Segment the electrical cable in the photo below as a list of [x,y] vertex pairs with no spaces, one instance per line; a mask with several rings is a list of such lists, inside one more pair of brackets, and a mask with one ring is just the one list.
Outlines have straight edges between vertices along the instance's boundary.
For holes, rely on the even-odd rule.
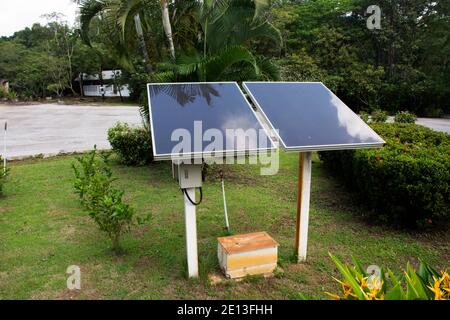
[[183,192],[186,196],[192,205],[197,206],[202,202],[202,197],[203,197],[202,193],[202,189],[201,186],[199,189],[200,193],[200,198],[198,202],[194,202],[190,197],[186,190],[187,189],[182,189]]

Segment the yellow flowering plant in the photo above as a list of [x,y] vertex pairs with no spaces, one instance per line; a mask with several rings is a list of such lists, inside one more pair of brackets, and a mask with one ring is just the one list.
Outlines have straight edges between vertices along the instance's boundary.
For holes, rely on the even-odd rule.
[[342,280],[332,277],[340,284],[341,293],[334,293],[324,292],[329,296],[335,299],[344,300],[449,300],[450,292],[450,277],[448,269],[439,273],[427,264],[419,259],[419,267],[417,271],[408,263],[406,269],[401,277],[397,277],[389,268],[385,273],[382,268],[378,270],[378,274],[371,274],[364,270],[359,262],[352,257],[354,266],[350,266],[342,263],[339,259],[330,253],[329,255],[337,267],[343,278]]

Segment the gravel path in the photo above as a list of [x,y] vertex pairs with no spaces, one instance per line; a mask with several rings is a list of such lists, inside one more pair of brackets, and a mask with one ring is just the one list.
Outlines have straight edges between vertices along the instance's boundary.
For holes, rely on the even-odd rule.
[[111,148],[107,139],[107,129],[111,127],[118,121],[128,122],[130,124],[141,124],[141,119],[139,114],[138,107],[124,106],[117,107],[103,106],[40,104],[41,105],[12,106],[0,105],[0,126],[1,130],[0,137],[0,153],[3,153],[3,133],[4,121],[8,121],[7,142],[7,158],[12,159],[38,155],[48,156],[63,153],[77,152],[91,150],[95,144],[100,149]]

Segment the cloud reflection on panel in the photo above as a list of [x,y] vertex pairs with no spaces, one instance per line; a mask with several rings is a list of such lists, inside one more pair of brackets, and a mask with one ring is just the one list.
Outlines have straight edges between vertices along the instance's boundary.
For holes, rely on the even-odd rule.
[[375,142],[378,140],[374,138],[373,133],[368,127],[366,123],[358,116],[352,112],[349,112],[348,107],[336,96],[330,92],[330,104],[336,108],[338,121],[339,121],[339,126],[345,128],[347,133],[354,138],[362,141],[366,141]]
[[248,103],[236,83],[230,82],[226,83],[196,83],[148,84],[152,136],[154,140],[154,155],[157,160],[169,160],[171,155],[189,157],[195,153],[196,157],[213,153],[218,156],[224,153],[241,153],[249,150],[268,149],[274,148]]
[[258,137],[262,134],[258,131],[262,130],[260,126],[255,126],[255,121],[246,116],[241,116],[237,117],[233,116],[233,117],[226,118],[222,126],[222,132],[226,133],[225,139],[226,149],[231,151],[232,149],[240,151],[247,150],[256,150],[260,148],[268,148],[269,144],[267,140],[267,136],[264,134],[259,140]]

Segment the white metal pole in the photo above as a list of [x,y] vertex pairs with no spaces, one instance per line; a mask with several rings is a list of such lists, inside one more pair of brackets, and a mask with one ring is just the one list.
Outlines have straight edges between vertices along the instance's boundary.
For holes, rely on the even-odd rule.
[[224,210],[226,226],[227,230],[230,231],[228,216],[226,200],[225,190],[224,186],[224,182],[223,178],[221,182],[222,186],[222,192],[223,196]]
[[4,130],[4,144],[3,161],[3,175],[6,175],[6,162],[7,154],[6,156],[7,148],[7,142],[6,144],[7,138],[7,121],[5,121]]
[[[190,278],[194,277],[198,277],[198,258],[197,239],[196,216],[196,207],[189,200],[185,193],[184,196],[185,216],[186,246],[188,268],[188,274]],[[184,190],[195,203],[195,188],[188,188]]]
[[295,245],[298,262],[306,261],[308,236],[309,214],[310,200],[311,180],[312,158],[312,152],[306,152],[299,155],[299,173],[297,205],[297,224],[296,241]]

